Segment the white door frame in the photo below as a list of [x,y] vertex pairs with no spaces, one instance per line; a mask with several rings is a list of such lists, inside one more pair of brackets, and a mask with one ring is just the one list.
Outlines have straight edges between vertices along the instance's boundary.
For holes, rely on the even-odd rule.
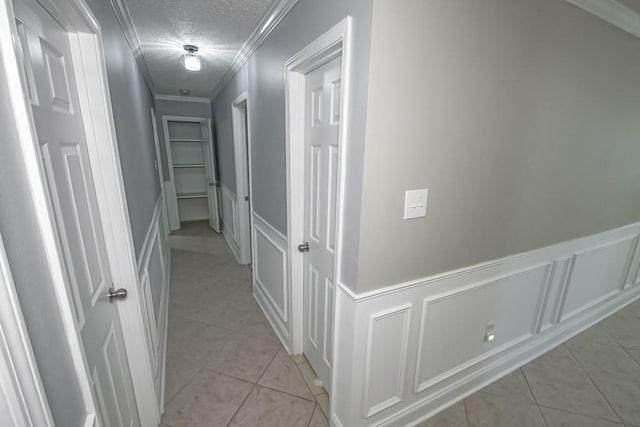
[[164,178],[163,165],[161,154],[155,109],[153,106],[150,110],[153,130],[155,151],[156,155],[156,169],[158,173],[160,189],[162,215],[163,219],[164,235],[168,235],[170,231],[166,200],[165,188],[164,184],[165,182]]
[[305,74],[338,57],[342,57],[341,117],[339,135],[338,168],[336,203],[336,243],[334,269],[334,277],[336,284],[340,282],[342,247],[343,213],[345,186],[346,151],[347,153],[351,76],[351,16],[344,19],[324,34],[303,49],[285,63],[286,141],[287,163],[287,227],[291,297],[290,307],[292,315],[292,323],[291,327],[292,339],[291,347],[294,354],[303,353],[304,312],[303,295],[303,254],[298,251],[297,246],[304,240],[304,230],[305,161],[304,156],[305,130]]
[[[42,5],[69,33],[73,66],[77,82],[80,107],[101,221],[103,225],[110,269],[115,286],[128,288],[128,298],[118,303],[118,314],[124,327],[122,331],[139,414],[142,425],[159,424],[160,410],[155,397],[154,379],[145,329],[135,250],[133,242],[119,156],[99,23],[84,0],[39,0]],[[5,0],[0,5],[0,49],[9,85],[9,96],[14,110],[15,122],[40,231],[47,257],[67,341],[86,410],[85,426],[92,426],[96,419],[96,405],[93,398],[92,383],[81,338],[73,316],[73,305],[64,270],[64,259],[59,242],[53,209],[49,202],[48,191],[26,85],[26,79],[20,65],[20,52],[13,8],[11,1]]]
[[[169,185],[166,189],[166,194],[169,225],[171,230],[180,230],[180,222],[173,164],[173,159],[168,123],[171,121],[179,121],[184,122],[199,123],[206,128],[207,134],[202,136],[204,145],[204,137],[208,138],[211,149],[204,153],[205,163],[211,170],[212,177],[214,186],[217,188],[217,174],[215,160],[213,156],[213,148],[214,148],[211,119],[203,117],[185,116],[163,115],[162,122],[167,160],[167,165],[169,172]],[[220,215],[219,203],[215,203],[218,208],[218,219]],[[218,192],[215,190],[216,198]]]
[[[251,242],[251,236],[253,201],[253,197],[251,173],[251,158],[249,120],[249,103],[248,92],[245,91],[231,103],[233,136],[234,148],[234,155],[236,190],[236,201],[238,208],[238,243],[240,247],[239,264],[250,264],[252,255]],[[244,128],[242,114],[243,104],[244,102],[245,118],[246,122]],[[244,199],[248,192],[249,202]]]

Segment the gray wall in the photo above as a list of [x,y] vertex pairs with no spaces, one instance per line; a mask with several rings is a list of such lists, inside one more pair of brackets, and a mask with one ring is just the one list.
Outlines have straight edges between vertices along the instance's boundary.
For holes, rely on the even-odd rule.
[[136,253],[139,257],[160,191],[157,172],[154,165],[156,157],[150,111],[153,104],[153,98],[139,70],[109,1],[101,0],[86,0],[101,25],[102,35],[118,145],[133,237]]
[[162,115],[177,116],[202,117],[211,119],[211,104],[207,102],[189,102],[179,101],[161,100],[155,99],[155,109],[158,128],[158,134],[160,145],[160,152],[163,165],[163,173],[165,181],[169,179],[169,173],[167,163],[166,149],[162,119]]
[[249,96],[249,127],[252,151],[253,209],[278,230],[286,235],[287,214],[286,209],[286,178],[284,64],[289,58],[348,15],[353,16],[353,62],[351,95],[352,103],[349,144],[347,151],[346,201],[343,246],[343,282],[354,288],[356,281],[360,217],[361,189],[365,132],[371,25],[373,0],[300,0],[262,44],[241,70],[213,102],[214,115],[220,160],[220,172],[222,183],[235,190],[233,166],[233,146],[231,124],[231,101],[247,89]]
[[[12,109],[7,96],[0,96],[0,129],[2,129],[2,155],[0,155],[0,233],[3,238],[17,291],[35,356],[56,425],[63,426],[80,426],[86,416],[84,406],[65,337],[62,321],[58,311],[57,301],[46,255],[39,232],[35,209],[32,200],[16,130]],[[0,93],[7,95],[8,91],[4,71],[4,66],[0,61]]]
[[[506,0],[467,1],[377,0],[375,4],[362,213],[358,286],[359,292],[427,276],[610,229],[640,220],[640,51],[640,40],[574,6],[559,0],[518,1]],[[430,188],[427,218],[402,221],[404,190]]]

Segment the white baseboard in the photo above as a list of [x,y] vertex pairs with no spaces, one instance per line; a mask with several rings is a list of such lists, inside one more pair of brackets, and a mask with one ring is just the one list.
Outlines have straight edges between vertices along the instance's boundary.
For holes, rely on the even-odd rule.
[[227,243],[237,262],[240,263],[239,250],[233,239],[231,231],[230,231],[226,225],[226,224],[222,223],[222,233]]
[[[331,413],[332,424],[354,426],[405,426],[417,423],[530,361],[640,297],[640,223],[425,279],[357,295],[339,283],[336,310],[335,344]],[[491,322],[495,328],[495,339],[490,342],[484,340],[486,329]]]

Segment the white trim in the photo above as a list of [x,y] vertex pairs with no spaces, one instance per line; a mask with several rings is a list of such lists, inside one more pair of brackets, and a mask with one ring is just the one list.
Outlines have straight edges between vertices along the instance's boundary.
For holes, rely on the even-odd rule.
[[[118,312],[123,328],[123,334],[140,422],[145,426],[159,423],[159,410],[154,395],[153,375],[149,358],[150,353],[145,343],[145,334],[135,255],[122,176],[99,24],[84,0],[48,0],[42,3],[50,13],[65,25],[71,47],[73,65],[78,87],[78,95],[97,201],[104,232],[107,253],[114,283],[129,289],[128,299],[118,304]],[[8,25],[0,25],[1,49],[7,70],[11,97],[32,196],[49,265],[71,355],[84,401],[88,424],[96,418],[96,407],[93,399],[92,384],[79,332],[74,321],[71,297],[67,291],[63,257],[59,247],[53,212],[48,199],[32,114],[11,41],[6,39],[7,32],[15,33],[12,8],[4,6],[2,18],[10,20]]]
[[156,115],[154,107],[150,107],[154,141],[154,145],[156,156],[156,169],[158,174],[160,189],[160,201],[162,210],[163,230],[165,236],[169,234],[170,231],[168,219],[168,209],[166,201],[164,174],[164,169],[161,155],[161,151],[158,132]]
[[219,94],[238,71],[254,53],[260,45],[277,26],[288,13],[298,0],[275,0],[272,4],[251,34],[243,46],[238,52],[225,75],[215,85],[211,92],[210,98],[213,99]]
[[[217,176],[215,160],[213,152],[214,146],[211,122],[211,118],[192,116],[162,115],[162,123],[169,175],[169,179],[164,194],[166,198],[167,209],[169,228],[172,230],[180,230],[180,221],[175,181],[172,149],[168,123],[174,121],[200,123],[203,129],[202,136],[202,144],[208,144],[210,149],[204,152],[204,159],[206,174],[212,175],[209,177],[213,182],[214,188],[217,188]],[[215,200],[214,201],[215,208],[218,219],[218,229],[220,226],[220,216],[217,191],[214,191]],[[211,200],[208,200],[209,219],[211,216]],[[207,186],[207,193],[210,193]],[[219,232],[222,230],[214,230]]]
[[[411,324],[411,316],[413,305],[409,303],[384,310],[370,315],[368,327],[366,360],[365,365],[364,388],[364,406],[363,411],[365,417],[369,417],[389,408],[402,400],[405,381],[405,370],[408,348],[409,332]],[[402,313],[403,317],[403,325],[402,329],[400,354],[398,362],[398,371],[399,373],[395,387],[395,395],[387,400],[374,404],[370,400],[370,392],[372,388],[371,380],[372,360],[374,355],[373,350],[374,342],[376,338],[376,325],[380,320]]]
[[[340,278],[342,251],[343,209],[344,204],[346,155],[348,143],[351,75],[351,17],[347,17],[311,43],[291,58],[285,64],[285,104],[287,171],[286,177],[287,187],[287,230],[289,249],[289,272],[291,291],[291,320],[292,349],[295,354],[303,353],[303,255],[298,252],[296,244],[303,240],[304,212],[303,202],[305,192],[304,185],[304,86],[305,74],[333,59],[342,56],[342,103],[341,110],[343,114],[340,127],[338,184],[336,199],[336,225],[334,277],[336,283],[340,283]],[[334,291],[334,308],[336,295]]]
[[[414,425],[427,419],[458,401],[470,395],[501,378],[508,373],[533,360],[599,322],[615,312],[640,299],[640,287],[623,291],[615,297],[596,306],[591,310],[587,310],[562,324],[541,333],[511,348],[482,364],[481,368],[474,371],[447,386],[432,393],[428,393],[421,399],[369,425],[378,427],[396,425]],[[418,413],[422,414],[416,419],[411,417]]]
[[[148,341],[153,350],[152,354],[154,366],[156,393],[159,409],[163,410],[164,389],[163,391],[166,360],[166,339],[168,319],[168,309],[170,270],[170,251],[168,247],[167,235],[161,232],[162,200],[160,196],[156,203],[153,215],[143,243],[138,263],[138,274],[140,278],[140,285],[143,289],[147,283],[150,300],[145,301],[149,332]],[[150,270],[152,265],[151,260],[155,253],[160,259],[158,272],[162,280],[160,284],[150,282],[152,276],[159,277]],[[155,312],[155,306],[152,299],[153,286],[161,286],[160,300],[158,304],[158,313]],[[158,251],[156,254],[154,248]]]
[[283,248],[275,241],[269,235],[263,228],[256,224],[253,228],[254,230],[254,237],[257,238],[257,233],[260,233],[267,242],[281,254],[282,260],[283,281],[282,285],[283,289],[283,302],[282,307],[276,302],[267,290],[265,285],[260,278],[259,263],[255,263],[253,267],[254,283],[262,292],[264,294],[283,322],[288,323],[288,291],[287,287],[288,282],[287,273],[287,257],[286,248]]
[[47,399],[40,377],[22,313],[1,234],[0,236],[0,393],[4,399],[11,415],[11,419],[15,425],[32,426],[55,426],[49,407]]
[[[222,233],[237,262],[240,264],[240,250],[238,242],[238,216],[237,197],[234,191],[233,191],[223,184],[220,184],[220,194],[221,206],[220,213],[221,217]],[[231,218],[225,218],[225,206],[229,208]]]
[[640,38],[640,14],[616,0],[565,0],[570,3],[612,24],[617,27]]
[[[292,353],[290,345],[290,323],[283,318],[283,311],[275,302],[272,296],[268,293],[264,284],[258,282],[258,273],[260,259],[257,254],[259,245],[255,244],[251,246],[253,250],[254,267],[252,272],[254,297],[270,323],[273,329],[281,341],[287,352]],[[252,233],[253,241],[257,242],[257,229],[268,240],[271,245],[275,247],[283,258],[283,263],[281,266],[283,274],[282,286],[284,287],[283,304],[288,307],[286,301],[290,298],[287,273],[288,261],[288,257],[287,250],[288,246],[286,237],[267,222],[259,215],[252,211]]]
[[530,330],[524,335],[516,337],[511,341],[505,343],[501,346],[467,361],[448,370],[435,377],[424,381],[420,381],[421,370],[421,366],[420,362],[423,356],[424,338],[424,332],[426,328],[426,317],[429,310],[428,306],[434,303],[470,292],[494,285],[504,280],[516,277],[544,268],[545,272],[544,288],[539,294],[539,299],[536,305],[536,311],[535,319],[539,318],[543,309],[540,305],[540,300],[543,298],[544,290],[548,284],[548,279],[551,263],[542,263],[542,264],[530,266],[523,270],[505,273],[499,276],[490,278],[479,283],[471,283],[466,286],[428,297],[423,300],[421,314],[420,316],[418,346],[414,379],[413,391],[417,394],[442,381],[453,376],[478,363],[515,345],[519,342],[526,340],[536,334],[536,321],[532,322]]
[[[239,247],[239,264],[247,264],[251,263],[252,250],[251,249],[251,230],[252,222],[250,206],[253,206],[253,197],[251,173],[251,158],[249,122],[249,101],[248,92],[245,91],[231,102],[232,129],[233,135],[236,191],[238,214],[238,230],[237,243]],[[244,200],[248,193],[249,200]],[[244,108],[244,118],[241,116]],[[244,129],[241,127],[244,123]]]
[[185,102],[202,103],[211,104],[211,99],[204,97],[181,96],[175,95],[156,94],[154,97],[155,100],[168,101],[181,102]]
[[[375,295],[349,295],[342,284],[338,287],[339,303],[336,307],[336,318],[341,327],[335,330],[331,418],[349,426],[380,425],[413,425],[501,377],[582,331],[596,322],[640,298],[640,285],[621,286],[628,276],[634,277],[640,260],[637,251],[640,229],[640,222],[615,229],[536,250],[423,279],[420,283],[390,287]],[[371,318],[387,311],[393,311],[404,304],[411,304],[418,309],[411,317],[405,370],[383,382],[387,385],[380,389],[375,374],[368,378],[367,367],[369,358],[375,357],[383,344],[371,346]],[[402,324],[394,321],[393,328],[376,337],[389,346],[399,347]],[[495,321],[498,338],[494,343],[481,343],[485,323]],[[465,356],[453,359],[434,357],[428,350],[435,347],[448,349]],[[393,407],[395,383],[405,374],[404,394]],[[460,320],[457,312],[466,312],[466,321],[448,329],[452,323]],[[382,403],[390,405],[376,414],[370,411]],[[399,358],[395,352],[390,362],[384,363],[394,367]],[[376,397],[369,403],[367,394],[369,386]],[[581,289],[588,293],[588,298],[582,296]],[[469,292],[479,292],[477,299]]]
[[144,57],[142,49],[142,43],[133,23],[130,13],[126,4],[123,0],[110,0],[113,9],[118,20],[135,59],[152,93],[155,93],[155,86],[147,63]]
[[128,298],[117,305],[120,318],[139,416],[142,424],[158,422],[159,418],[159,409],[156,401],[153,397],[154,377],[150,359],[151,350],[146,344],[146,336],[143,300],[140,290],[135,248],[133,243],[132,234],[116,136],[113,114],[100,34],[94,36],[80,33],[73,37],[78,40],[72,52],[78,82],[81,111],[100,216],[104,229],[105,241],[114,284],[128,289]]
[[623,237],[636,232],[640,227],[640,222],[639,222],[588,236],[525,252],[520,253],[489,261],[438,274],[404,282],[369,291],[359,293],[355,292],[343,283],[338,284],[348,296],[354,301],[358,302],[378,297],[386,294],[390,294],[406,288],[421,286],[430,283],[443,280],[448,279],[478,271],[495,268],[505,264],[519,261],[531,257],[540,256],[544,256],[550,251],[561,255],[571,247],[579,247],[587,240],[605,238],[610,235],[622,236]]
[[272,225],[268,222],[261,216],[259,214],[252,210],[252,215],[254,216],[263,223],[274,233],[284,241],[288,241],[287,237],[285,236]]
[[37,139],[26,88],[19,64],[13,38],[17,33],[12,2],[4,1],[0,6],[0,53],[4,67],[9,90],[8,96],[12,105],[16,129],[25,164],[25,169],[40,231],[61,316],[67,343],[88,419],[96,416],[96,408],[94,404],[90,378],[80,335],[76,327],[71,300],[71,296],[67,292],[66,279],[63,268],[63,258],[58,243],[53,213],[48,199],[44,172],[41,167],[40,158],[37,148]]

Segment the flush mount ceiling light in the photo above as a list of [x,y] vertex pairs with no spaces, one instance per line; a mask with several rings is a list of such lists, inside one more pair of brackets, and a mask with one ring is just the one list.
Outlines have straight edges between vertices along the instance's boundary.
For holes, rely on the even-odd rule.
[[179,92],[181,95],[188,95],[190,94],[190,90],[186,89],[180,89]]
[[184,45],[183,48],[188,52],[183,55],[182,59],[185,69],[192,71],[199,71],[201,68],[201,59],[198,53],[198,47],[193,45]]

